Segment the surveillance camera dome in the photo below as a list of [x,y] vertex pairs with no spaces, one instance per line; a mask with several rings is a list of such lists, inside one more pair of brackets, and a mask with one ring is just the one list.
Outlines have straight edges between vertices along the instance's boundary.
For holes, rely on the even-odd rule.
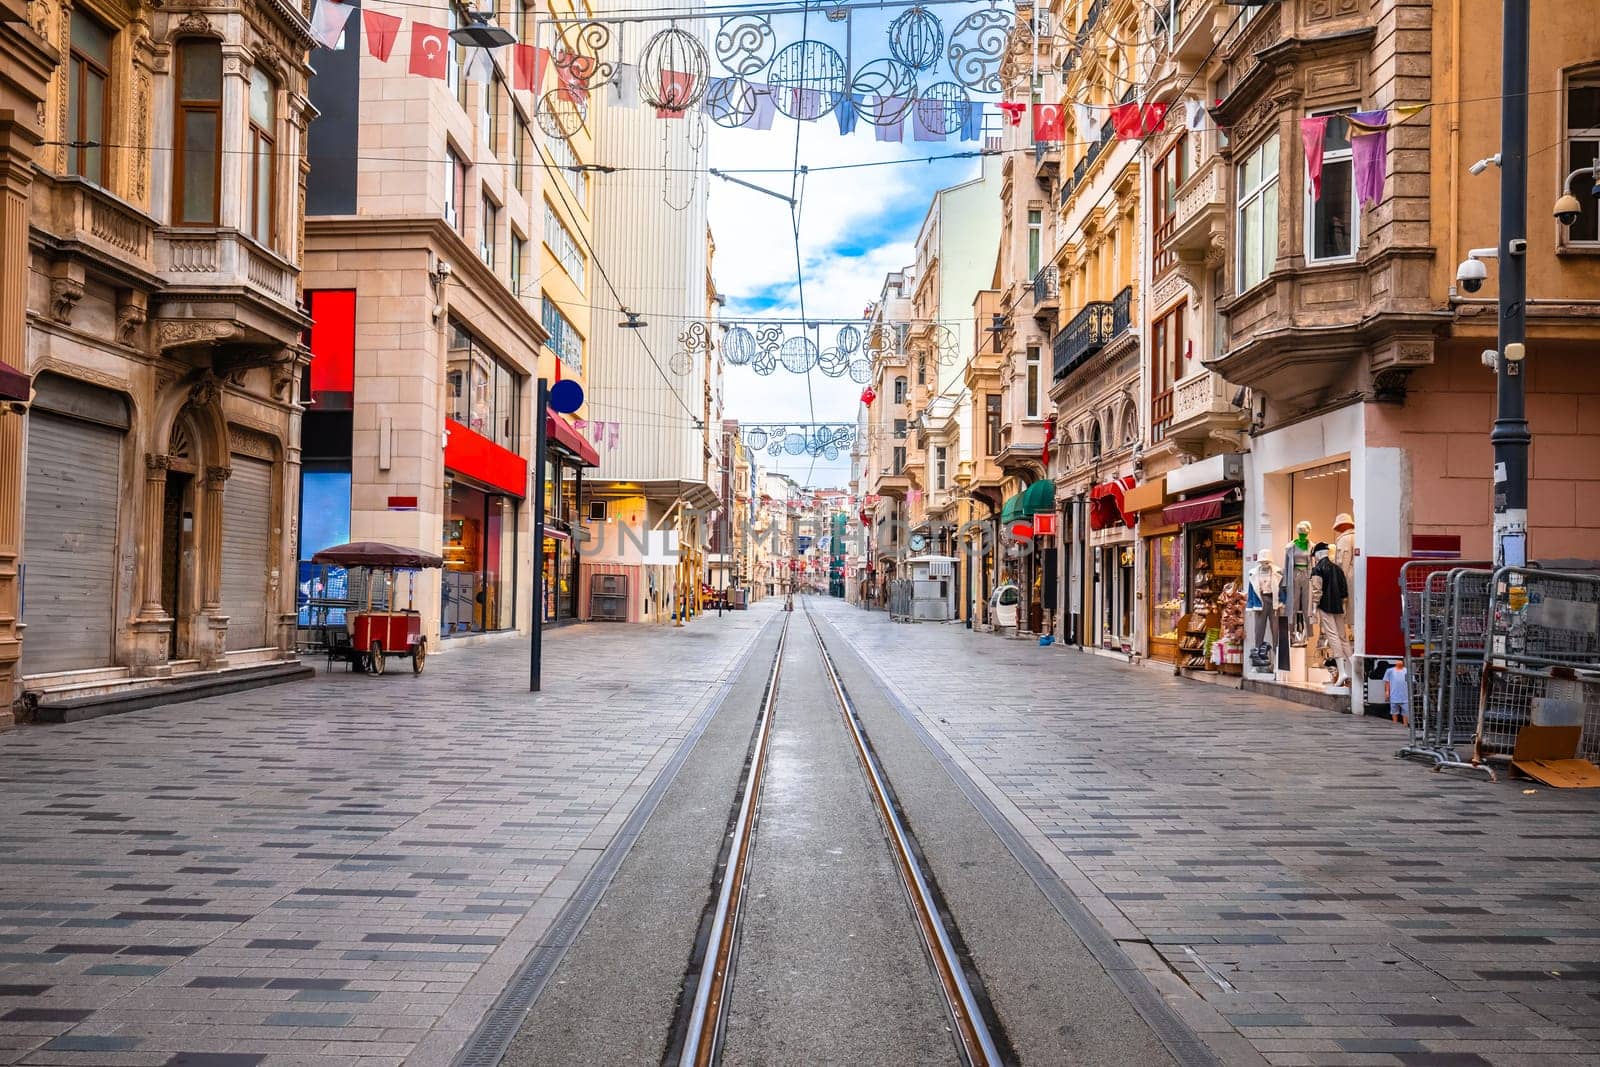
[[1555,205],[1553,214],[1560,224],[1564,226],[1570,226],[1576,223],[1581,216],[1582,207],[1576,197],[1568,193],[1561,196]]
[[1480,260],[1470,257],[1459,265],[1456,277],[1458,283],[1467,293],[1475,293],[1482,289],[1488,273],[1485,264]]

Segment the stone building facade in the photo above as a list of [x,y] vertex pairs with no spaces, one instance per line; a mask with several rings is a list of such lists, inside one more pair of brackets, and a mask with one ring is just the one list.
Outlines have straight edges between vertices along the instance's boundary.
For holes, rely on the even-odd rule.
[[43,0],[30,6],[32,27],[61,57],[48,86],[41,123],[44,142],[30,192],[26,365],[35,393],[23,432],[20,667],[10,689],[44,708],[156,685],[252,682],[295,673],[292,575],[299,458],[298,380],[306,359],[301,335],[310,323],[299,307],[309,34],[300,10],[269,0],[225,10],[186,4],[152,6],[96,0],[70,5]]

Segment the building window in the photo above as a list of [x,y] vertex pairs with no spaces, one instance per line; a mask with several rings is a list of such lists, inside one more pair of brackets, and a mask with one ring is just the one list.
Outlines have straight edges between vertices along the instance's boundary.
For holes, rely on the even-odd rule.
[[482,261],[492,269],[495,267],[497,241],[499,221],[499,208],[488,196],[486,188],[482,200],[483,207],[481,223],[479,229],[479,254]]
[[1042,210],[1028,210],[1028,255],[1029,259],[1028,276],[1031,280],[1039,273],[1042,253]]
[[926,368],[926,356],[919,356],[917,367],[917,385],[927,385]]
[[893,432],[895,439],[901,440],[906,439],[908,432],[908,420],[902,418],[893,420]]
[[503,81],[497,76],[483,84],[480,109],[480,134],[485,148],[490,155],[497,155],[500,143],[499,101],[502,95]]
[[275,225],[274,210],[276,203],[275,117],[276,87],[269,76],[258,67],[251,70],[249,111],[250,121],[249,131],[251,174],[250,216],[247,227],[250,236],[270,247],[275,241]]
[[177,46],[177,87],[175,109],[174,221],[176,225],[216,225],[218,221],[222,109],[221,49],[217,41],[206,39],[184,39]]
[[1320,197],[1315,196],[1309,178],[1306,182],[1307,238],[1306,259],[1312,262],[1349,258],[1355,254],[1358,246],[1359,214],[1353,188],[1353,165],[1348,123],[1341,115],[1329,115],[1323,139],[1323,159]]
[[576,198],[578,206],[586,209],[587,198],[589,189],[589,174],[579,169],[583,165],[576,156],[571,145],[566,139],[554,138],[547,145],[552,164],[559,172]]
[[575,327],[548,296],[542,298],[541,321],[548,335],[547,345],[557,356],[565,367],[574,374],[581,374],[583,362],[583,339]]
[[527,161],[527,153],[531,143],[531,134],[527,121],[518,113],[515,119],[513,134],[514,142],[512,146],[514,165],[515,188],[525,197],[530,196],[531,178],[531,170]]
[[513,231],[510,236],[510,281],[513,292],[519,299],[526,295],[523,291],[525,281],[527,241]]
[[[1600,72],[1569,83],[1567,94],[1567,127],[1568,153],[1567,164],[1559,178],[1564,179],[1567,173],[1600,163]],[[1566,228],[1565,244],[1600,244],[1600,200],[1587,194],[1595,182],[1575,183],[1575,193],[1581,205],[1579,221]]]
[[893,404],[906,404],[908,396],[908,384],[907,379],[903,376],[899,376],[894,379],[893,388]]
[[998,455],[1001,450],[1001,432],[1002,428],[1001,399],[1000,394],[985,394],[985,420],[986,454],[992,457]]
[[545,243],[566,272],[580,289],[585,286],[585,259],[570,231],[555,212],[552,206],[546,201],[545,208]]
[[943,446],[935,446],[935,489],[942,490],[946,488],[947,449]]
[[892,451],[892,473],[896,475],[903,473],[905,467],[907,451],[905,446],[895,446]]
[[1177,190],[1188,178],[1189,145],[1186,133],[1182,133],[1163,155],[1156,165],[1153,176],[1153,192],[1155,200],[1151,216],[1153,269],[1159,273],[1174,264],[1176,257],[1167,247],[1176,220]]
[[1239,241],[1239,291],[1243,292],[1264,280],[1276,264],[1278,233],[1278,203],[1279,137],[1275,134],[1247,156],[1237,170],[1237,230]]
[[[458,104],[464,111],[467,107],[468,80],[464,75],[466,64],[466,51],[463,45],[455,44],[446,48],[447,61],[446,74],[447,85],[454,91]],[[454,3],[448,5],[447,29],[452,32],[460,27],[460,18]]]
[[447,355],[448,418],[509,450],[518,451],[521,374],[490,351],[459,323],[452,319],[449,325],[449,347]]
[[1100,421],[1096,420],[1092,425],[1090,439],[1090,452],[1092,458],[1097,459],[1102,456],[1103,448],[1103,437]]
[[444,192],[444,219],[459,233],[465,233],[465,195],[467,187],[467,166],[453,148],[446,147],[446,168]]
[[109,79],[114,32],[83,11],[82,7],[74,7],[71,18],[70,67],[68,93],[68,138],[77,145],[68,149],[68,172],[100,185],[105,185],[105,152],[103,146],[110,113],[111,99]]
[[1025,371],[1026,406],[1026,417],[1032,419],[1040,418],[1042,358],[1040,346],[1029,345],[1026,350]]
[[1151,441],[1159,441],[1163,439],[1173,417],[1173,388],[1182,375],[1185,344],[1184,318],[1187,304],[1181,300],[1173,309],[1156,319],[1152,327],[1151,340]]

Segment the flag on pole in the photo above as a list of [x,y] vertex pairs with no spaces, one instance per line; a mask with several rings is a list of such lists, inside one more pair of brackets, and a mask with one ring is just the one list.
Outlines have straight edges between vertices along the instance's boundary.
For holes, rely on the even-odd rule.
[[321,47],[327,49],[335,49],[339,47],[348,21],[355,9],[353,5],[335,0],[316,0],[310,23],[312,35]]
[[1038,103],[1033,105],[1033,134],[1035,142],[1060,142],[1064,140],[1064,130],[1065,118],[1062,104]]
[[387,62],[391,55],[402,18],[370,9],[362,9],[363,28],[368,45],[369,54],[381,62]]
[[442,28],[413,21],[411,29],[411,48],[409,60],[408,73],[441,80],[446,78],[448,58],[448,32]]

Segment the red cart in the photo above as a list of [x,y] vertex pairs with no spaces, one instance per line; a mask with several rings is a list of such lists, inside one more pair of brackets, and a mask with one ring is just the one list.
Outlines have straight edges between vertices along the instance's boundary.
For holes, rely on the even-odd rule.
[[[313,556],[312,563],[337,565],[366,576],[363,609],[347,611],[346,628],[350,641],[347,653],[351,664],[375,674],[384,674],[386,659],[392,656],[410,657],[413,673],[423,672],[427,651],[427,640],[421,629],[421,617],[409,600],[405,609],[395,608],[396,572],[442,567],[442,557],[418,550],[374,542],[357,542],[320,551]],[[382,591],[378,602],[389,607],[373,608],[375,591]]]

